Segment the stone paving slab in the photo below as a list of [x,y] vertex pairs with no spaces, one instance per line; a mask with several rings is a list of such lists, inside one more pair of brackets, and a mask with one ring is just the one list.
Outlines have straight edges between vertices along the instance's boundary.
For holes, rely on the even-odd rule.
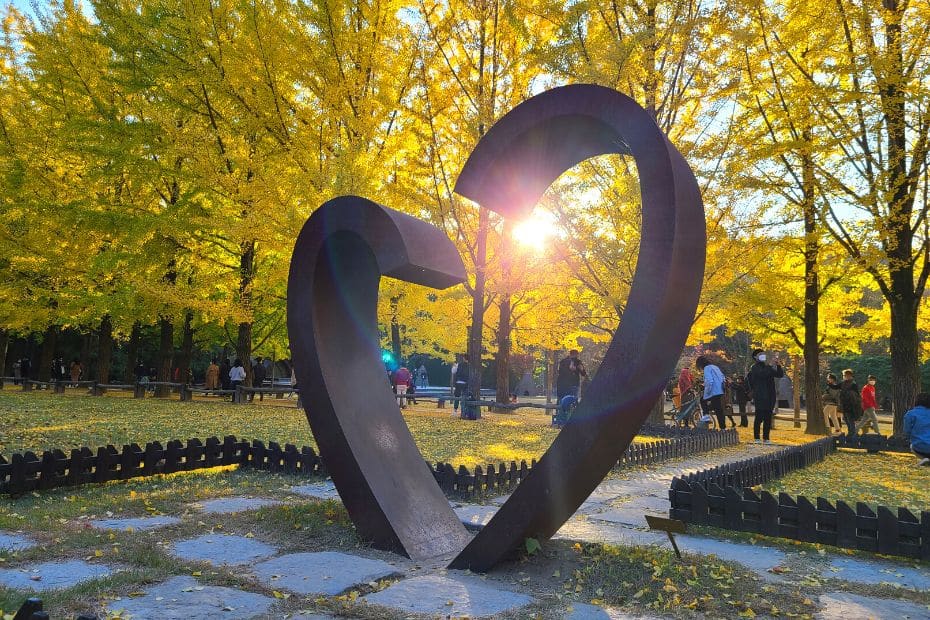
[[611,523],[639,528],[647,528],[648,526],[644,515],[649,514],[667,517],[668,513],[667,507],[664,509],[655,509],[649,506],[637,506],[623,505],[623,506],[602,511],[590,514],[588,518],[594,520],[605,521]]
[[611,617],[605,609],[594,605],[581,603],[573,603],[565,612],[563,616],[564,620],[611,620]]
[[478,505],[466,504],[453,508],[454,511],[466,528],[475,530],[479,530],[487,524],[500,507],[492,505]]
[[605,521],[598,521],[591,519],[582,519],[574,518],[564,525],[553,538],[558,539],[589,541],[594,541],[608,544],[630,546],[658,545],[669,544],[666,534],[618,526]]
[[172,546],[171,554],[185,561],[205,561],[217,565],[243,565],[271,557],[277,553],[277,548],[254,539],[237,535],[208,534],[195,538],[177,542]]
[[341,500],[334,484],[330,480],[325,482],[311,483],[304,485],[290,487],[289,491],[296,494],[323,500],[330,500],[328,499]]
[[256,510],[263,507],[281,504],[281,501],[265,498],[233,497],[202,501],[192,505],[209,514],[224,514],[242,512],[252,510]]
[[126,531],[127,530],[140,531],[151,530],[180,523],[181,519],[170,516],[161,515],[156,516],[133,518],[114,518],[89,521],[92,526],[100,529]]
[[594,605],[582,603],[572,603],[565,611],[562,617],[566,620],[659,620],[656,616],[650,616],[633,615],[614,609],[608,608],[604,608]]
[[144,596],[109,602],[110,611],[122,611],[120,617],[136,620],[156,619],[163,620],[212,620],[219,618],[226,620],[246,620],[267,613],[275,602],[274,598],[226,587],[203,585],[191,576],[179,576],[147,589]]
[[44,591],[68,588],[85,581],[110,575],[114,571],[110,567],[99,564],[91,564],[78,559],[68,561],[55,561],[34,565],[29,565],[14,569],[0,569],[0,583],[5,587],[22,590]]
[[0,550],[17,551],[23,550],[35,546],[35,541],[25,535],[14,533],[0,532]]
[[873,618],[880,620],[888,619],[903,620],[925,620],[930,617],[930,609],[926,606],[906,601],[861,596],[842,592],[822,594],[819,598],[821,610],[816,617],[820,620],[862,620]]
[[399,573],[397,568],[385,562],[337,552],[319,552],[289,554],[254,565],[253,572],[263,584],[276,589],[282,589],[304,595],[337,595],[354,586],[378,580]]
[[930,572],[910,567],[901,566],[885,562],[860,558],[838,558],[832,560],[827,570],[823,572],[823,577],[840,579],[853,582],[872,584],[885,582],[899,585],[906,588],[921,590],[930,590]]
[[363,597],[367,602],[399,610],[403,612],[428,614],[457,617],[465,616],[474,618],[492,616],[521,608],[533,602],[532,598],[526,595],[497,588],[478,578],[454,575],[450,572],[447,576],[429,575],[402,580],[383,590]]
[[780,576],[769,571],[772,567],[783,565],[787,559],[787,555],[783,552],[774,548],[761,545],[752,545],[727,541],[683,535],[677,535],[676,541],[681,551],[702,554],[713,554],[722,559],[739,563],[754,572],[763,579],[769,581],[778,581],[783,580]]

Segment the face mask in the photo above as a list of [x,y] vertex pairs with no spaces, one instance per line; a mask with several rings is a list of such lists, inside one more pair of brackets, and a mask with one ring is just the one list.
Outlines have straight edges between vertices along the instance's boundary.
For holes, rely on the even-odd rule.
[[767,358],[766,354],[759,354],[757,357],[758,361],[763,362],[765,362]]

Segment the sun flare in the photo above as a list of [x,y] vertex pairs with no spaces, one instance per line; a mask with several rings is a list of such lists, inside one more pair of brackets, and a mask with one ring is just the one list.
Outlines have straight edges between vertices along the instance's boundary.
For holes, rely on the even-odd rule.
[[545,212],[535,211],[526,219],[515,225],[513,231],[513,239],[519,244],[540,252],[544,251],[548,243],[555,234],[555,225],[552,216]]

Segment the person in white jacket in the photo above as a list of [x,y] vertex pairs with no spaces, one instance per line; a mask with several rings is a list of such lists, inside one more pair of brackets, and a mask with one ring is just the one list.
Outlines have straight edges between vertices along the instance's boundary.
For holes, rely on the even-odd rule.
[[723,400],[725,389],[725,378],[720,368],[709,361],[708,357],[701,355],[696,360],[696,366],[703,372],[704,390],[701,404],[705,414],[712,413],[716,416],[718,423],[718,428],[722,430],[726,427]]
[[[241,360],[237,358],[234,362],[232,367],[229,372],[229,376],[231,383],[231,389],[235,392],[238,386],[244,382],[246,378],[246,372],[242,364]],[[235,403],[235,394],[234,392],[232,399]]]

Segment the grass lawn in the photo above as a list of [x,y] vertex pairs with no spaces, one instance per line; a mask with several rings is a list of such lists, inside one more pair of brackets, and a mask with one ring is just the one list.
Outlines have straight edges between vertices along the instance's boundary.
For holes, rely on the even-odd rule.
[[883,505],[890,508],[905,507],[913,511],[930,510],[930,467],[917,467],[917,458],[909,454],[888,452],[869,454],[863,451],[841,449],[835,454],[829,456],[821,463],[802,469],[762,486],[766,490],[774,493],[780,491],[793,495],[804,495],[813,501],[817,496],[830,500],[844,500],[854,508],[857,500],[874,506]]
[[[53,448],[68,450],[74,447],[112,444],[118,447],[130,442],[165,441],[173,439],[220,437],[231,434],[244,438],[315,446],[305,414],[294,406],[294,401],[266,399],[263,404],[237,405],[213,399],[182,403],[176,398],[139,400],[117,396],[93,397],[80,393],[57,395],[44,391],[24,393],[10,387],[0,392],[0,454],[29,450],[36,452]],[[468,466],[490,463],[530,460],[541,456],[559,432],[548,424],[550,417],[537,413],[496,414],[482,413],[483,419],[476,423],[451,417],[451,411],[424,404],[405,409],[404,416],[424,459]]]
[[[219,437],[232,434],[240,438],[315,446],[306,415],[295,407],[295,401],[270,398],[250,405],[234,405],[224,400],[210,398],[180,403],[176,395],[169,399],[149,398],[138,400],[116,393],[102,397],[92,397],[80,390],[58,395],[45,390],[26,393],[9,384],[0,394],[0,455],[30,450],[38,454],[43,450],[57,448],[65,451],[82,446],[95,447],[111,444],[118,448],[125,444],[176,439]],[[471,422],[452,417],[450,408],[438,409],[433,404],[421,403],[404,410],[403,415],[424,458],[431,462],[439,461],[469,467],[494,463],[539,459],[559,432],[550,425],[550,417],[533,409],[503,414],[483,412],[481,421]],[[810,441],[810,437],[795,433],[796,442]],[[651,437],[641,437],[641,441],[656,441]]]

